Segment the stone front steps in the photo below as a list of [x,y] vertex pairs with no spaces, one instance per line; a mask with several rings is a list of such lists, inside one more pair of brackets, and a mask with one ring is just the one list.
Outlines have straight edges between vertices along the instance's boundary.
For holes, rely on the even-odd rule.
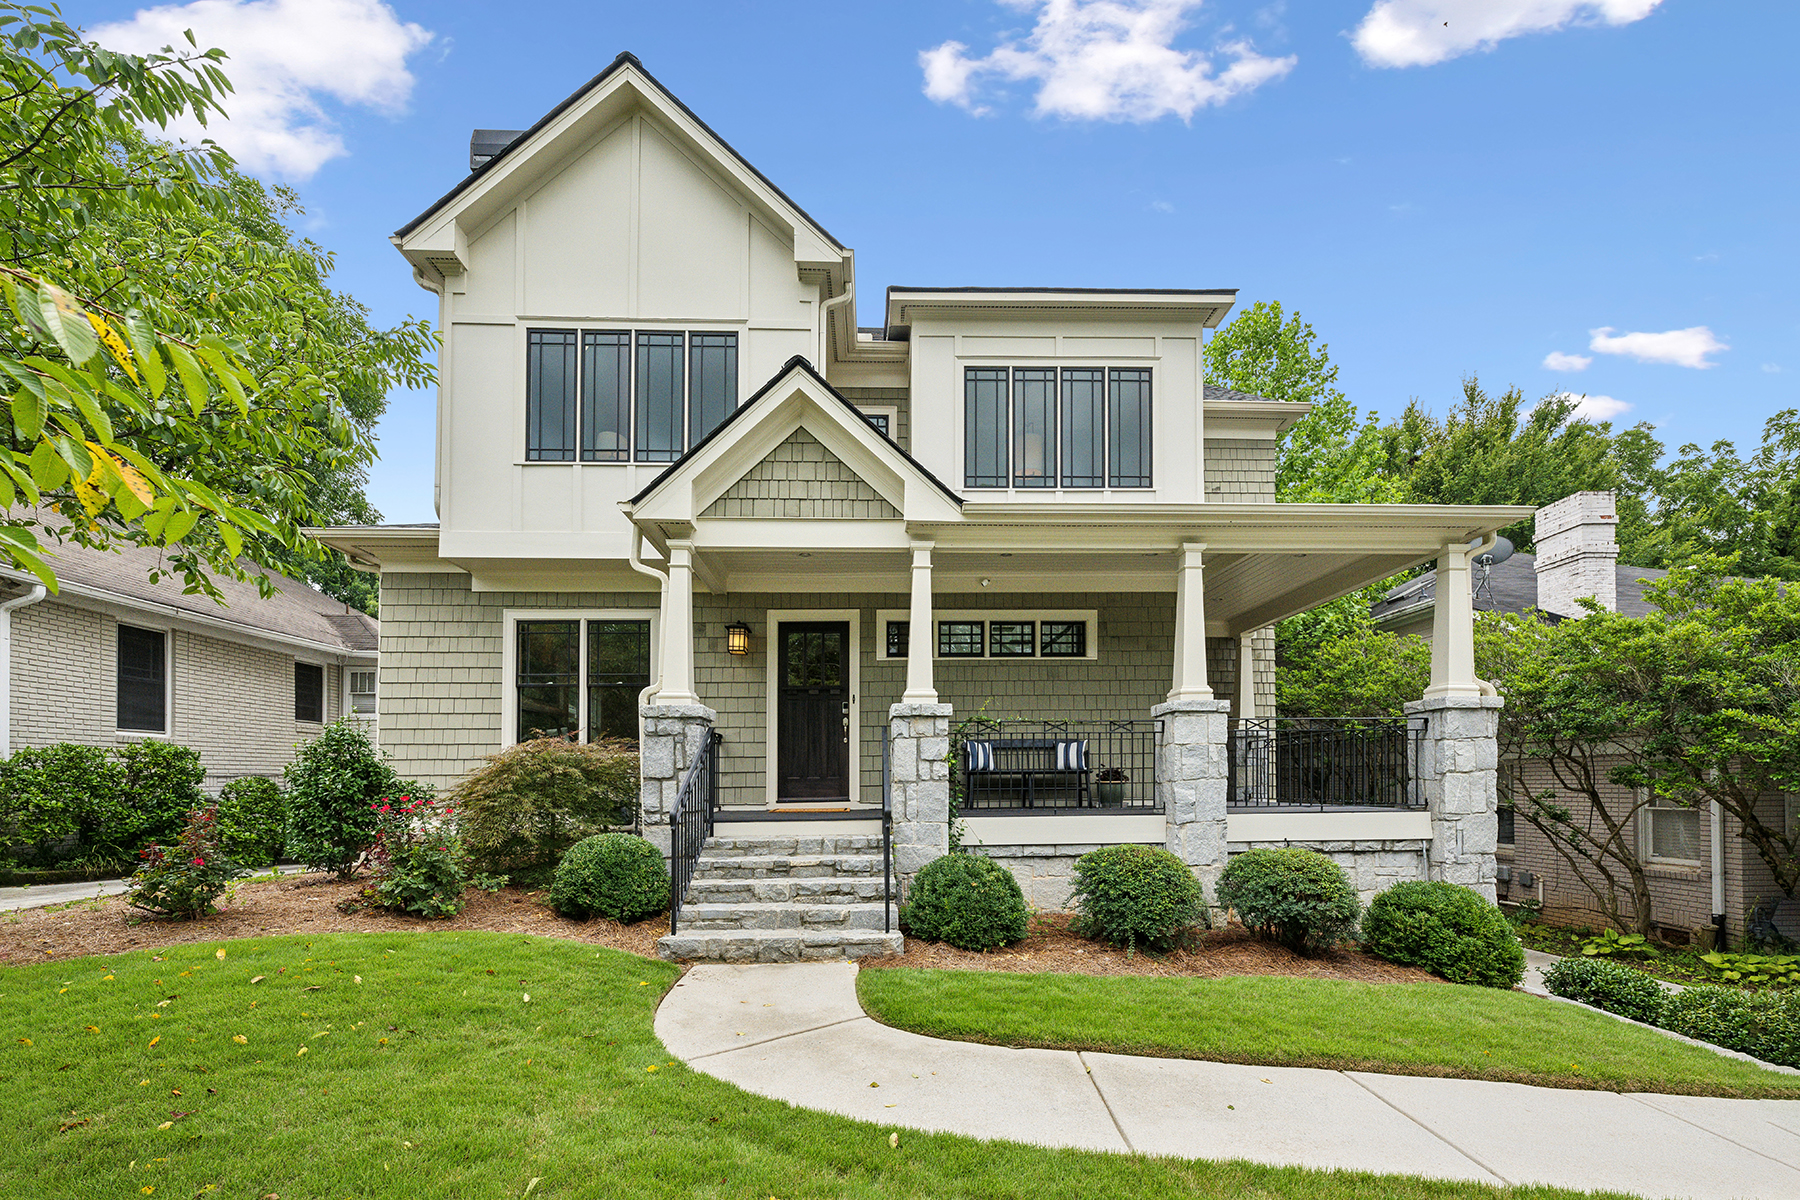
[[[699,962],[776,962],[841,960],[901,953],[897,903],[884,914],[881,844],[879,836],[774,836],[763,838],[711,839],[701,852],[679,919],[680,933],[659,938],[658,951],[664,959]],[[883,932],[884,917],[892,932]]]

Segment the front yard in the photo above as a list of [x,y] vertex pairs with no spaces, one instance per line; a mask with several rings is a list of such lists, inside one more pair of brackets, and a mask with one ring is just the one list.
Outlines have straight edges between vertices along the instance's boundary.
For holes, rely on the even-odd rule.
[[1800,1098],[1800,1077],[1770,1072],[1596,1013],[1517,992],[1481,987],[1250,975],[1230,978],[1098,978],[1057,973],[1012,974],[893,969],[861,972],[857,991],[867,1012],[887,1024],[931,1036],[997,1044],[1238,1062],[1507,1081],[1557,1087],[1720,1096]]
[[[1576,1193],[1535,1187],[1507,1191],[1409,1178],[1049,1150],[956,1137],[890,1130],[760,1099],[673,1062],[652,1033],[652,1012],[679,969],[608,948],[556,938],[448,930],[283,936],[139,949],[128,953],[0,968],[0,1074],[12,1136],[0,1145],[0,1195],[87,1198],[220,1196],[302,1198],[623,1197],[1141,1197],[1389,1198],[1572,1197]],[[1009,976],[983,974],[983,985],[1006,985]],[[1111,987],[1152,981],[1091,981]]]

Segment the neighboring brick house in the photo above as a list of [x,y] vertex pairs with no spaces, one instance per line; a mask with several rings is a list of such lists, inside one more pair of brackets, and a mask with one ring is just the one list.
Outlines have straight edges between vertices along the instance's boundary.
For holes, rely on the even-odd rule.
[[379,625],[373,618],[286,576],[270,574],[279,592],[263,600],[253,582],[215,578],[227,603],[185,593],[179,576],[149,582],[161,551],[134,547],[115,553],[66,544],[45,555],[58,577],[59,592],[49,595],[34,578],[15,571],[0,572],[0,655],[6,667],[0,688],[0,725],[7,751],[64,742],[111,746],[147,738],[164,738],[201,751],[210,790],[240,775],[279,775],[299,745],[348,711],[376,732]]
[[[1665,570],[1618,565],[1613,493],[1590,492],[1573,494],[1538,511],[1535,532],[1539,555],[1519,553],[1476,574],[1471,597],[1476,612],[1538,613],[1551,620],[1578,619],[1584,611],[1578,601],[1591,596],[1609,610],[1636,617],[1653,610],[1645,598],[1645,585],[1665,577]],[[1744,936],[1747,913],[1754,905],[1782,895],[1754,847],[1738,835],[1739,824],[1721,812],[1672,805],[1640,809],[1629,825],[1652,888],[1652,918],[1664,936],[1677,942],[1708,935],[1720,915],[1734,944]],[[1498,893],[1502,902],[1541,897],[1551,917],[1573,923],[1600,924],[1600,906],[1566,857],[1540,832],[1503,805],[1499,816]],[[1435,573],[1427,573],[1397,586],[1371,608],[1378,629],[1430,638]],[[1500,797],[1517,788],[1536,794],[1559,789],[1547,762],[1502,761]],[[1795,820],[1792,799],[1776,795],[1762,803],[1770,823]],[[1627,810],[1634,801],[1629,790],[1606,782],[1600,786],[1613,811]],[[1569,804],[1578,821],[1588,815],[1585,802]],[[1628,889],[1620,898],[1622,913],[1633,913]]]
[[[382,742],[404,774],[451,786],[486,756],[532,735],[639,738],[645,829],[680,863],[701,851],[695,824],[741,839],[883,836],[891,804],[893,864],[903,879],[948,847],[950,791],[962,791],[965,844],[1007,863],[1042,907],[1066,903],[1071,861],[1096,844],[1167,845],[1208,882],[1238,848],[1313,844],[1343,858],[1366,894],[1398,878],[1432,875],[1492,893],[1493,756],[1451,754],[1442,740],[1491,739],[1493,707],[1471,676],[1469,611],[1446,592],[1447,636],[1416,723],[1426,751],[1422,775],[1393,771],[1381,796],[1283,791],[1257,756],[1274,742],[1272,624],[1425,560],[1444,560],[1465,584],[1469,547],[1531,510],[1514,507],[1276,504],[1276,440],[1308,409],[1205,385],[1202,345],[1236,302],[1233,289],[898,287],[862,300],[880,307],[880,327],[857,328],[856,256],[625,54],[526,131],[476,131],[468,175],[393,238],[418,283],[438,296],[441,349],[434,524],[316,531],[382,580]],[[783,911],[741,934],[745,954],[804,915]]]

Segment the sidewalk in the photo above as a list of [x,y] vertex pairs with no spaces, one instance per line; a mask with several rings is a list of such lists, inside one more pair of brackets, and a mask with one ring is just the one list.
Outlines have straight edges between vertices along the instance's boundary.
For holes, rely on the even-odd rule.
[[1800,1196],[1800,1101],[1755,1101],[1565,1090],[1500,1083],[998,1047],[928,1038],[883,1026],[862,1013],[851,963],[695,967],[673,988],[656,1015],[655,1031],[672,1053],[704,1072],[761,1095],[886,1126],[999,1138],[1048,1146],[1419,1175],[1433,1178],[1615,1190],[1647,1197],[1790,1200]]
[[[34,908],[123,894],[128,888],[127,881],[120,879],[98,881],[0,888],[0,912]],[[304,867],[288,864],[274,868],[281,874],[293,874],[302,872]],[[266,870],[256,874],[267,874]]]

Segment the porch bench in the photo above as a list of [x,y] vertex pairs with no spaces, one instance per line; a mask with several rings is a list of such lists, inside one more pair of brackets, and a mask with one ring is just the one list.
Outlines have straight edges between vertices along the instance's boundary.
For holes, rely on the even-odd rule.
[[1088,747],[1087,739],[1031,737],[1027,738],[996,738],[966,741],[963,749],[964,809],[993,808],[1083,807],[1092,804],[1087,763]]

